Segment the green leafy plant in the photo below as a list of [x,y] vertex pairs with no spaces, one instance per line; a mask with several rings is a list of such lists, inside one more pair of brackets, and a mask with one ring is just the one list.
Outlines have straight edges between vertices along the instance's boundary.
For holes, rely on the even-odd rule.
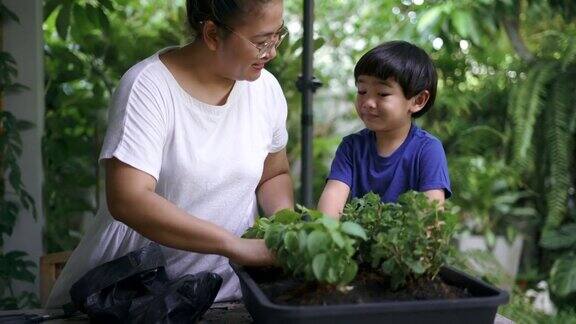
[[370,229],[369,244],[369,250],[360,252],[373,267],[380,270],[391,278],[392,289],[396,289],[421,277],[432,279],[437,275],[441,267],[449,261],[451,253],[450,241],[454,235],[458,221],[456,214],[450,211],[448,207],[440,208],[435,202],[431,202],[424,194],[411,191],[400,196],[397,203],[376,203],[376,195],[372,193],[362,198],[356,198],[346,207],[342,220],[356,222]]
[[556,253],[557,257],[553,263],[550,273],[550,280],[549,278],[550,287],[553,297],[557,303],[573,306],[576,301],[576,222],[561,226],[558,230],[545,232],[541,239],[540,243],[542,247]]
[[245,233],[244,237],[251,238],[263,238],[266,244],[276,255],[278,261],[287,272],[293,275],[302,277],[306,280],[335,285],[341,287],[353,280],[359,267],[353,257],[356,251],[356,244],[358,240],[367,238],[365,232],[360,225],[350,222],[340,222],[318,212],[301,207],[299,212],[288,210],[280,211],[269,218],[259,218],[254,226]]
[[527,73],[526,78],[513,89],[512,98],[509,108],[514,134],[512,157],[512,163],[524,173],[530,175],[529,180],[532,187],[543,198],[537,205],[546,218],[541,222],[540,245],[548,262],[542,262],[543,269],[549,270],[551,295],[556,297],[555,302],[574,308],[576,297],[576,275],[573,259],[576,254],[576,246],[572,239],[576,225],[576,218],[569,216],[569,194],[576,175],[572,166],[576,150],[576,105],[573,104],[576,87],[572,81],[576,71],[576,36],[567,38],[568,44],[565,48],[556,50],[560,53],[555,58],[539,57]]
[[283,210],[268,218],[259,218],[251,228],[243,235],[247,238],[263,238],[270,249],[275,252],[279,263],[290,274],[302,277],[306,280],[343,286],[354,279],[361,263],[370,266],[390,277],[393,289],[400,288],[409,281],[420,278],[433,279],[450,258],[450,241],[454,234],[457,222],[456,215],[432,202],[422,193],[409,192],[400,196],[398,203],[381,203],[378,195],[370,193],[361,198],[356,198],[346,205],[340,222],[315,211],[301,207],[299,212]]
[[[532,223],[530,228],[523,228],[524,234],[532,239],[525,244],[524,266],[547,273],[562,259],[576,252],[573,247],[548,249],[550,238],[561,232],[561,228],[574,222],[567,217],[567,200],[569,188],[574,186],[575,172],[570,166],[574,164],[576,121],[574,76],[576,65],[575,21],[576,3],[572,1],[548,0],[512,1],[487,0],[482,1],[427,1],[431,6],[421,6],[415,10],[422,15],[417,24],[423,36],[441,37],[447,45],[439,52],[456,57],[464,56],[472,73],[452,73],[439,64],[441,70],[447,77],[441,77],[441,82],[449,86],[443,89],[457,88],[464,89],[477,79],[483,86],[470,88],[467,93],[476,92],[481,109],[468,109],[474,112],[464,118],[476,125],[485,124],[496,116],[501,120],[493,124],[498,131],[504,133],[502,145],[484,150],[482,156],[494,156],[505,161],[523,179],[523,187],[534,193],[529,199],[542,218]],[[485,142],[476,138],[471,144],[475,146],[484,146]],[[466,81],[460,84],[449,82],[458,79]],[[454,60],[448,58],[447,63],[454,65]],[[474,18],[461,20],[463,15]],[[438,119],[438,123],[445,123],[445,119]],[[492,88],[484,86],[490,83],[494,84]],[[541,246],[535,246],[541,237]],[[475,21],[467,25],[460,22]],[[489,91],[477,92],[483,88]],[[451,46],[447,44],[457,44],[461,46]]]
[[[26,259],[27,253],[20,251],[4,251],[4,238],[11,235],[19,214],[23,210],[29,210],[36,220],[37,213],[34,201],[31,195],[26,191],[21,178],[21,172],[18,161],[22,153],[22,141],[19,133],[34,126],[29,122],[18,119],[10,112],[3,109],[1,99],[7,93],[26,89],[26,87],[13,81],[17,74],[16,62],[9,53],[0,50],[0,309],[12,309],[38,306],[37,296],[29,292],[16,293],[13,288],[14,281],[34,282],[35,278],[31,268],[37,267],[35,263]],[[0,2],[0,23],[6,18],[19,22],[18,17]],[[2,32],[0,25],[0,37]]]
[[[540,260],[547,260],[540,264],[541,270],[549,272],[549,280],[552,297],[556,296],[560,306],[574,307],[576,274],[572,260],[576,252],[576,246],[568,236],[573,235],[576,219],[569,217],[569,193],[576,176],[572,167],[576,150],[576,106],[574,102],[576,86],[572,80],[576,72],[576,44],[574,14],[576,7],[573,2],[549,1],[533,1],[533,6],[539,6],[538,10],[524,10],[525,19],[540,17],[553,17],[555,23],[547,24],[542,20],[530,28],[535,32],[525,38],[518,36],[517,43],[529,43],[524,48],[528,56],[522,56],[522,64],[523,76],[513,85],[507,110],[510,126],[511,151],[509,161],[525,178],[528,185],[540,197],[536,201],[536,208],[545,217],[540,223],[540,246],[544,249]],[[517,19],[521,19],[522,8],[518,3],[511,5],[516,7]],[[545,30],[546,37],[539,36]]]
[[451,260],[450,265],[484,281],[501,288],[508,289],[514,286],[514,278],[506,272],[506,270],[496,258],[492,252],[487,250],[471,249],[472,250],[459,251],[455,254],[454,259]]
[[363,227],[365,230],[369,239],[360,243],[359,249],[357,257],[360,263],[366,263],[370,264],[372,259],[371,251],[371,247],[376,238],[383,228],[382,227],[381,219],[383,214],[388,215],[394,208],[394,204],[382,204],[379,195],[371,192],[360,198],[355,198],[345,205],[342,217],[342,221],[351,221],[356,223]]
[[488,247],[494,247],[497,235],[504,235],[509,242],[513,241],[517,234],[518,225],[524,222],[536,221],[537,212],[534,208],[526,204],[525,200],[533,195],[529,192],[521,189],[517,173],[501,160],[491,161],[481,156],[465,156],[454,159],[451,164],[453,187],[456,194],[453,198],[454,203],[462,208],[460,213],[464,226],[463,231],[476,235],[484,236]]
[[517,323],[535,324],[544,323],[570,323],[570,321],[557,321],[555,316],[549,316],[533,308],[531,301],[525,294],[524,292],[517,287],[515,287],[511,292],[510,301],[509,303],[500,307],[498,313]]

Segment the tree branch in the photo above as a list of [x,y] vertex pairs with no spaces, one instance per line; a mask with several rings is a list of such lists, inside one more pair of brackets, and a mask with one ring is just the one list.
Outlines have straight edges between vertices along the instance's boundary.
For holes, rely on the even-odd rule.
[[519,19],[520,13],[520,7],[521,5],[519,1],[517,1],[512,10],[502,18],[502,24],[509,39],[513,48],[519,56],[525,63],[529,63],[533,61],[535,57],[530,51],[527,47],[520,33],[520,23]]

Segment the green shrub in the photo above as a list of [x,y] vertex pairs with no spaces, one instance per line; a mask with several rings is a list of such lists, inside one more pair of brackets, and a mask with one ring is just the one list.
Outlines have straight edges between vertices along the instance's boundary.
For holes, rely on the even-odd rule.
[[376,203],[377,194],[369,194],[362,198],[353,200],[344,210],[343,220],[356,222],[369,229],[369,238],[366,250],[360,251],[360,256],[373,267],[390,276],[393,289],[399,288],[409,281],[422,277],[433,279],[451,256],[451,249],[450,242],[455,232],[458,217],[447,209],[439,208],[436,202],[432,202],[423,194],[412,191],[404,194],[399,197],[398,203],[380,203]]
[[243,236],[247,238],[263,238],[270,249],[275,252],[279,263],[289,273],[296,276],[302,276],[305,280],[338,285],[345,285],[354,279],[360,264],[371,266],[391,278],[391,284],[394,289],[399,288],[407,282],[423,276],[430,279],[434,278],[450,256],[450,241],[454,234],[457,221],[456,215],[429,201],[423,193],[410,192],[401,196],[398,203],[381,203],[378,195],[370,193],[362,198],[353,199],[345,208],[343,217],[340,222],[313,210],[301,208],[299,212],[283,210],[268,218],[259,218],[254,225]]

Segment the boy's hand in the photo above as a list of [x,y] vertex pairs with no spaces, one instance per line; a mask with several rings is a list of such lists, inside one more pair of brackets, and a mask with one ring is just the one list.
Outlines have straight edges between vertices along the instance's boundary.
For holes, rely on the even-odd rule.
[[445,201],[445,194],[443,189],[432,189],[434,190],[429,190],[424,192],[428,199],[432,201],[437,201],[439,205],[439,206],[443,206]]

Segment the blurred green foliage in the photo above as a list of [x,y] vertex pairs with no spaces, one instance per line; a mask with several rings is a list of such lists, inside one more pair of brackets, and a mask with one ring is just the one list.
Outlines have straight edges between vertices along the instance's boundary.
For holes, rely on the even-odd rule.
[[10,111],[24,107],[4,107],[3,97],[7,94],[27,90],[27,87],[14,81],[18,73],[18,68],[14,57],[8,52],[2,50],[2,25],[9,20],[20,23],[18,16],[7,8],[4,4],[0,1],[0,310],[39,306],[37,295],[27,291],[17,291],[13,285],[15,281],[34,283],[35,279],[33,268],[37,267],[35,262],[28,260],[29,256],[26,252],[15,250],[6,250],[4,239],[11,236],[18,217],[24,210],[28,210],[36,220],[37,216],[36,206],[33,198],[24,186],[22,179],[22,172],[19,162],[23,149],[21,132],[34,127],[32,123],[19,119]]

